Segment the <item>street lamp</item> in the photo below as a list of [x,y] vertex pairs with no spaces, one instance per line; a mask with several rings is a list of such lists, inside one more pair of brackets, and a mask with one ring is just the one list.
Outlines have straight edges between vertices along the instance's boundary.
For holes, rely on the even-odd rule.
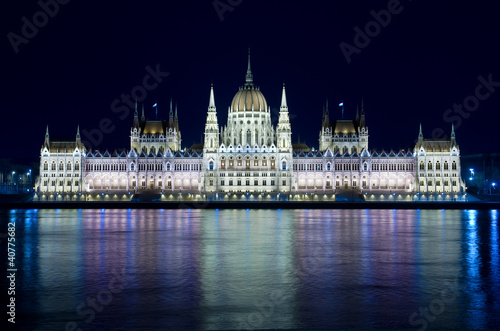
[[490,187],[490,196],[492,193],[492,186],[494,188],[496,185],[497,184],[493,182]]

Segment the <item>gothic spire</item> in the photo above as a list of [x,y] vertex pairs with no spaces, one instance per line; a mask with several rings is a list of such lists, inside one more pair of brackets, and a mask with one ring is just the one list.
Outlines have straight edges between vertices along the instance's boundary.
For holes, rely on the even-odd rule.
[[252,85],[253,83],[253,75],[251,69],[251,60],[250,53],[250,49],[249,47],[248,54],[248,65],[246,77],[246,84],[244,85]]
[[453,138],[455,138],[454,123],[452,123],[451,136],[451,138],[455,139]]
[[356,110],[356,122],[359,122],[359,105],[357,105]]
[[135,99],[135,106],[134,117],[138,117],[137,104],[137,99]]
[[49,131],[48,125],[47,124],[45,138],[45,143],[44,141],[45,145],[49,146],[48,145],[50,144]]
[[282,100],[281,104],[281,108],[282,110],[286,110],[288,108],[287,104],[286,91],[285,87],[285,83],[283,83]]
[[209,104],[209,111],[216,111],[215,100],[214,95],[214,91],[213,84],[211,84],[211,88]]
[[420,122],[419,134],[418,136],[419,140],[423,139],[422,126]]
[[170,103],[170,107],[169,118],[173,118],[173,98],[171,97]]
[[144,103],[142,106],[142,111],[141,122],[144,122],[145,120]]
[[80,139],[80,135],[79,124],[77,127],[77,131],[76,138],[79,139]]

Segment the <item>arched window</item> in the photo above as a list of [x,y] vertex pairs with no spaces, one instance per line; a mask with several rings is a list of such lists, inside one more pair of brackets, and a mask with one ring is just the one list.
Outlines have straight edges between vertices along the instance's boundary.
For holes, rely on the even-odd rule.
[[423,162],[421,162],[420,165],[420,170],[425,170],[425,166]]
[[171,167],[170,163],[166,163],[166,171],[170,171],[170,167]]
[[436,170],[440,170],[441,166],[440,168],[440,163],[439,160],[436,164]]
[[448,162],[446,161],[445,160],[444,166],[444,170],[449,170]]
[[363,169],[364,171],[368,171],[368,165],[365,161],[363,164]]
[[209,163],[209,170],[214,170],[214,163],[215,162],[211,161]]
[[283,161],[282,164],[282,169],[283,171],[286,170],[286,161]]
[[42,169],[47,170],[48,170],[48,164],[46,160],[44,163],[44,168]]
[[457,170],[457,165],[455,161],[453,161],[452,166],[452,170]]
[[428,166],[428,170],[432,170],[432,165],[431,161],[429,161]]
[[326,170],[329,171],[331,170],[331,164],[329,161],[326,166]]
[[352,150],[352,154],[353,154],[358,151],[357,150],[357,149],[354,145],[351,150]]
[[79,171],[79,164],[78,160],[75,164],[75,166],[74,170]]
[[71,168],[71,164],[69,161],[67,164],[66,170],[69,170],[70,172]]
[[59,171],[63,171],[64,169],[64,165],[62,161],[61,161],[59,165]]
[[53,161],[51,166],[51,170],[55,171],[56,169],[56,165],[55,161]]
[[348,148],[349,147],[345,146],[343,148],[343,154],[349,153],[348,152]]
[[130,164],[130,169],[131,171],[135,171],[135,164],[133,163]]

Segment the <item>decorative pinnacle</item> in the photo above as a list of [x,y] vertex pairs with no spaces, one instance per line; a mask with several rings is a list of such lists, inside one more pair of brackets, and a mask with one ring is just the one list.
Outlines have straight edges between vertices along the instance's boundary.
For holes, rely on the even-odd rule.
[[282,110],[283,108],[287,108],[287,101],[286,94],[285,83],[283,83],[282,100],[281,106]]
[[251,60],[250,49],[249,47],[248,54],[248,65],[246,77],[246,85],[250,85],[253,84],[253,75],[251,69]]
[[213,82],[211,85],[210,99],[209,104],[209,110],[214,110],[216,109],[215,102],[214,93]]

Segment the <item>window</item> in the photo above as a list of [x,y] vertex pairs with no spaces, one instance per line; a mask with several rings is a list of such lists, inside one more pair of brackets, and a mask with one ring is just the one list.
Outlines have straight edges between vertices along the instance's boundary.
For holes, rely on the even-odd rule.
[[48,165],[47,161],[45,161],[43,170],[48,170]]
[[55,161],[54,161],[51,166],[51,170],[55,171],[56,169],[56,165]]
[[445,161],[444,166],[444,170],[449,170],[448,163],[449,162]]
[[286,186],[286,180],[283,180],[282,183],[283,186]]
[[229,180],[229,186],[232,186],[233,184],[233,180]]
[[455,161],[453,161],[452,166],[452,170],[457,170],[457,165]]
[[258,186],[258,181],[256,178],[254,181],[254,186]]
[[436,164],[436,170],[440,170],[441,167],[440,166],[439,160]]
[[237,181],[237,185],[240,186],[241,186],[241,182],[242,184],[241,179],[238,179]]
[[428,166],[428,170],[432,170],[432,164],[429,160]]
[[286,169],[286,161],[283,161],[282,164],[282,170],[285,171]]
[[66,170],[71,171],[71,164],[69,161],[67,164]]
[[328,162],[326,168],[327,171],[330,171],[331,169],[331,164],[332,163]]
[[266,186],[267,185],[267,181],[265,180],[263,180],[263,184],[261,185]]
[[69,179],[67,182],[67,186],[71,186],[71,182]]
[[423,162],[421,162],[420,165],[420,170],[425,170],[425,167]]
[[59,171],[63,171],[64,170],[64,166],[62,160],[59,165]]
[[210,186],[211,186],[215,185],[213,184],[214,182],[211,178],[210,182]]
[[250,184],[250,180],[248,179],[246,179],[246,186],[249,186]]
[[275,184],[275,180],[271,180],[271,186],[274,186]]

